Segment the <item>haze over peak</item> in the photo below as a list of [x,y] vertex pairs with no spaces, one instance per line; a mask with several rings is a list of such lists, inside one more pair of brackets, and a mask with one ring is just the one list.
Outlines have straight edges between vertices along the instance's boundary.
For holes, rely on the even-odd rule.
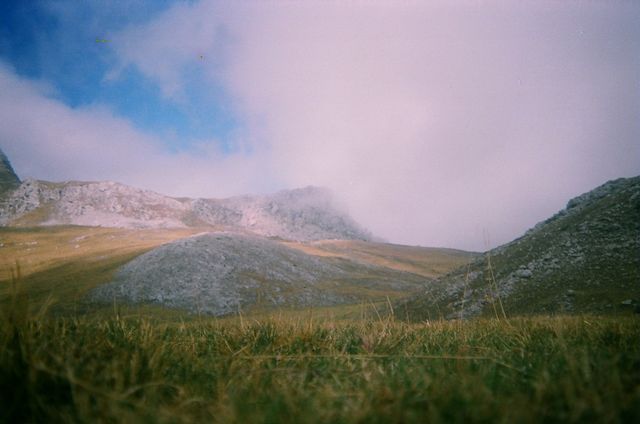
[[329,189],[310,186],[292,190],[283,190],[271,195],[244,195],[226,199],[186,198],[175,198],[110,181],[96,182],[69,181],[58,183],[28,179],[20,184],[7,158],[3,156],[1,177],[5,176],[7,190],[0,192],[0,225],[54,225],[67,224],[93,226],[133,228],[160,228],[211,227],[241,231],[267,236],[301,241],[331,239],[346,239],[369,240],[372,235],[355,222],[335,200]]
[[244,193],[263,193],[310,184],[329,187],[342,197],[354,218],[378,235],[396,243],[447,246],[480,251],[507,242],[562,206],[565,200],[611,179],[640,173],[640,97],[637,88],[640,60],[640,1],[581,2],[533,1],[501,2],[451,1],[367,2],[317,1],[222,2],[217,0],[116,2],[107,8],[100,1],[59,0],[3,9],[0,60],[0,143],[20,173],[44,180],[113,180],[174,196],[226,198]]

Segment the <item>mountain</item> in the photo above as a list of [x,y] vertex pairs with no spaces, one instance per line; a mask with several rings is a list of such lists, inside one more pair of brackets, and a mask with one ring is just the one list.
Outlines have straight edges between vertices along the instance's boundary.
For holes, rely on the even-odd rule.
[[0,226],[74,225],[131,228],[168,228],[209,227],[249,232],[260,235],[300,241],[328,239],[346,239],[369,240],[372,236],[357,224],[335,201],[327,189],[312,187],[281,191],[272,195],[235,197],[227,199],[202,199],[174,198],[112,182],[67,182],[57,183],[28,179],[21,183],[13,171],[7,157],[3,155],[0,171],[0,189],[4,188],[4,196],[0,196]]
[[115,301],[131,305],[150,304],[215,315],[285,308],[326,307],[389,302],[420,291],[438,275],[470,260],[474,255],[466,252],[401,246],[370,242],[370,234],[349,217],[326,189],[315,187],[286,190],[270,195],[209,199],[174,198],[112,182],[66,182],[58,183],[26,179],[0,200],[0,230],[1,264],[22,263],[23,285],[37,294],[45,287],[58,287],[63,298],[83,299],[81,308],[98,309]]
[[342,258],[316,256],[286,245],[279,241],[252,235],[216,232],[179,240],[159,247],[141,255],[120,268],[111,283],[99,287],[91,293],[90,298],[97,302],[149,303],[215,315],[223,315],[243,311],[279,307],[317,307],[349,304],[389,297],[393,298],[420,290],[430,279],[419,275]]
[[14,171],[7,157],[0,148],[0,199],[6,194],[18,188],[21,182],[20,180]]
[[439,317],[451,318],[484,315],[506,315],[548,313],[616,312],[629,310],[640,301],[640,177],[614,180],[569,201],[565,209],[529,230],[522,237],[488,252],[471,263],[440,278],[422,294],[401,305],[411,312],[412,318],[417,320]]
[[[29,227],[70,224],[86,227],[58,227],[64,235],[95,231],[89,227],[124,228],[124,237],[107,231],[89,244],[85,234],[75,235],[62,243],[75,259],[58,258],[62,245],[51,245],[48,229],[0,229],[2,258],[34,267],[56,266],[33,273],[33,281],[50,281],[53,275],[67,282],[67,272],[98,267],[82,287],[93,290],[92,299],[103,302],[115,299],[133,303],[151,303],[220,315],[243,309],[270,308],[276,306],[331,306],[415,295],[395,308],[413,319],[554,313],[617,312],[639,308],[640,292],[640,177],[614,180],[569,201],[565,209],[538,225],[516,240],[480,255],[448,249],[432,249],[371,242],[371,235],[351,219],[326,189],[311,187],[283,191],[270,195],[209,199],[174,198],[112,182],[47,182],[30,179],[20,182],[6,157],[2,155],[0,176],[7,187],[0,197],[0,227]],[[161,235],[137,234],[138,229],[169,229]],[[131,245],[127,255],[114,255],[125,247],[124,240]],[[82,281],[84,273],[75,273],[74,278]]]

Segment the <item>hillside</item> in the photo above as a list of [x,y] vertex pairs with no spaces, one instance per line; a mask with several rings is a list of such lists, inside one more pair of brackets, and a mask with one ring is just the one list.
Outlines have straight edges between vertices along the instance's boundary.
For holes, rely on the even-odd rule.
[[460,268],[441,278],[421,295],[403,304],[415,320],[443,316],[449,318],[483,315],[505,315],[554,313],[621,312],[632,310],[640,300],[640,177],[612,181],[569,201],[565,209],[531,229],[520,238],[490,251],[467,266]]
[[[226,199],[201,199],[175,198],[113,182],[49,182],[30,179],[20,182],[16,177],[12,188],[0,201],[0,252],[1,280],[12,280],[12,273],[20,271],[22,284],[38,302],[48,301],[49,295],[58,306],[56,310],[104,308],[115,300],[122,304],[168,307],[174,310],[222,315],[243,311],[260,312],[280,308],[329,307],[396,300],[417,292],[439,275],[469,261],[474,254],[446,249],[430,249],[369,242],[371,235],[350,218],[325,188],[311,187],[281,191],[270,195],[233,197]],[[12,170],[7,159],[5,169]],[[8,295],[7,286],[0,293]]]
[[387,267],[395,270],[417,274],[431,279],[442,275],[450,270],[466,264],[478,255],[477,253],[452,249],[402,245],[377,242],[369,242],[357,240],[321,240],[306,243],[292,242],[284,242],[288,246],[316,256],[343,258],[372,265]]
[[168,197],[146,190],[142,190],[111,182],[70,182],[56,183],[27,179],[0,204],[0,224],[5,226],[74,225],[131,228],[157,228],[186,227],[183,218],[188,210],[188,203]]
[[420,290],[430,280],[418,275],[344,259],[314,256],[262,237],[228,233],[210,233],[169,243],[140,256],[119,269],[113,282],[96,289],[90,297],[94,300],[105,302],[151,303],[215,315],[223,315],[249,309],[280,307],[318,307],[357,303],[368,300],[382,300],[386,297],[395,298]]
[[[53,302],[55,313],[67,313],[111,311],[113,307],[113,296],[106,302],[87,302],[87,294],[94,289],[116,281],[107,291],[125,281],[136,290],[135,273],[127,273],[139,264],[148,265],[147,257],[163,256],[162,263],[148,272],[157,272],[158,291],[171,282],[205,280],[199,289],[228,284],[234,280],[237,287],[259,283],[259,287],[252,292],[241,291],[239,297],[235,285],[229,288],[230,296],[238,300],[243,312],[270,313],[269,311],[313,306],[316,312],[320,313],[320,305],[330,305],[323,309],[330,316],[361,316],[363,305],[375,315],[387,307],[387,297],[392,300],[406,297],[421,290],[435,278],[470,260],[473,254],[445,249],[434,249],[355,241],[361,251],[374,251],[378,256],[356,257],[348,252],[339,255],[319,249],[316,242],[290,242],[244,234],[212,233],[222,238],[206,251],[186,252],[208,228],[158,229],[133,229],[68,226],[25,228],[0,228],[0,304],[7,300],[10,289],[11,274],[19,263],[21,277],[20,284],[35,304]],[[156,302],[151,298],[130,300],[118,295],[120,306],[135,310],[154,308],[159,314],[184,314],[184,310],[198,311],[203,302],[199,299],[191,303],[193,296],[180,300]],[[407,260],[397,254],[405,248],[412,252],[411,261],[419,266],[413,272],[407,268]],[[220,267],[226,274],[226,279],[210,274]],[[150,284],[149,278],[141,278],[140,285]],[[215,298],[210,311],[216,313]],[[156,308],[170,304],[174,309]],[[342,240],[323,244],[343,244]],[[166,250],[153,250],[164,245]],[[126,278],[116,277],[120,271]],[[188,286],[181,294],[189,294]],[[419,269],[430,271],[420,274]],[[180,273],[186,267],[193,267]]]

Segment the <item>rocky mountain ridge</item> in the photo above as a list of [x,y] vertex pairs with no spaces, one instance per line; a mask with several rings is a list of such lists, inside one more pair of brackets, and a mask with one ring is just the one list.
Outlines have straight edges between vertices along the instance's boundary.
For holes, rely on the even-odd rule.
[[[335,201],[328,189],[313,187],[281,191],[271,195],[234,197],[226,199],[203,199],[175,198],[113,182],[67,182],[57,183],[28,179],[21,183],[16,178],[6,187],[12,187],[0,195],[0,226],[76,225],[131,228],[158,228],[209,227],[239,231],[246,231],[264,236],[303,241],[327,239],[346,239],[369,240],[372,236],[357,224]],[[5,168],[13,172],[7,159]]]

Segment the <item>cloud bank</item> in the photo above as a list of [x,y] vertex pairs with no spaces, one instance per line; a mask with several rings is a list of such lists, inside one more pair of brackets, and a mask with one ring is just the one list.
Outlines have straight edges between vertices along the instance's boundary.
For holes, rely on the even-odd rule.
[[55,100],[55,90],[49,85],[20,78],[9,66],[0,63],[0,114],[2,121],[0,128],[1,147],[9,157],[21,178],[31,177],[56,181],[73,180],[113,180],[177,196],[227,196],[251,190],[265,190],[263,174],[268,173],[267,166],[256,156],[252,157],[241,151],[233,155],[224,154],[214,147],[218,144],[203,142],[195,152],[173,154],[164,150],[154,138],[138,130],[125,119],[116,116],[105,106],[91,106],[73,109]]
[[[228,156],[205,143],[203,155],[164,153],[151,138],[100,107],[72,110],[47,98],[44,92],[2,70],[2,118],[11,124],[0,130],[25,147],[4,146],[23,173],[116,179],[166,192],[217,196],[262,190],[270,186],[293,187],[311,184],[328,186],[341,196],[355,218],[377,234],[394,242],[481,250],[512,239],[561,208],[568,199],[612,178],[640,174],[640,29],[640,5],[629,2],[357,2],[221,2],[179,3],[144,23],[132,25],[114,35],[111,45],[117,58],[110,77],[115,79],[124,68],[134,67],[157,84],[168,99],[182,103],[195,66],[207,84],[223,87],[243,124],[237,153]],[[28,164],[31,157],[48,157],[51,169],[30,169]],[[23,114],[12,103],[19,97]]]

